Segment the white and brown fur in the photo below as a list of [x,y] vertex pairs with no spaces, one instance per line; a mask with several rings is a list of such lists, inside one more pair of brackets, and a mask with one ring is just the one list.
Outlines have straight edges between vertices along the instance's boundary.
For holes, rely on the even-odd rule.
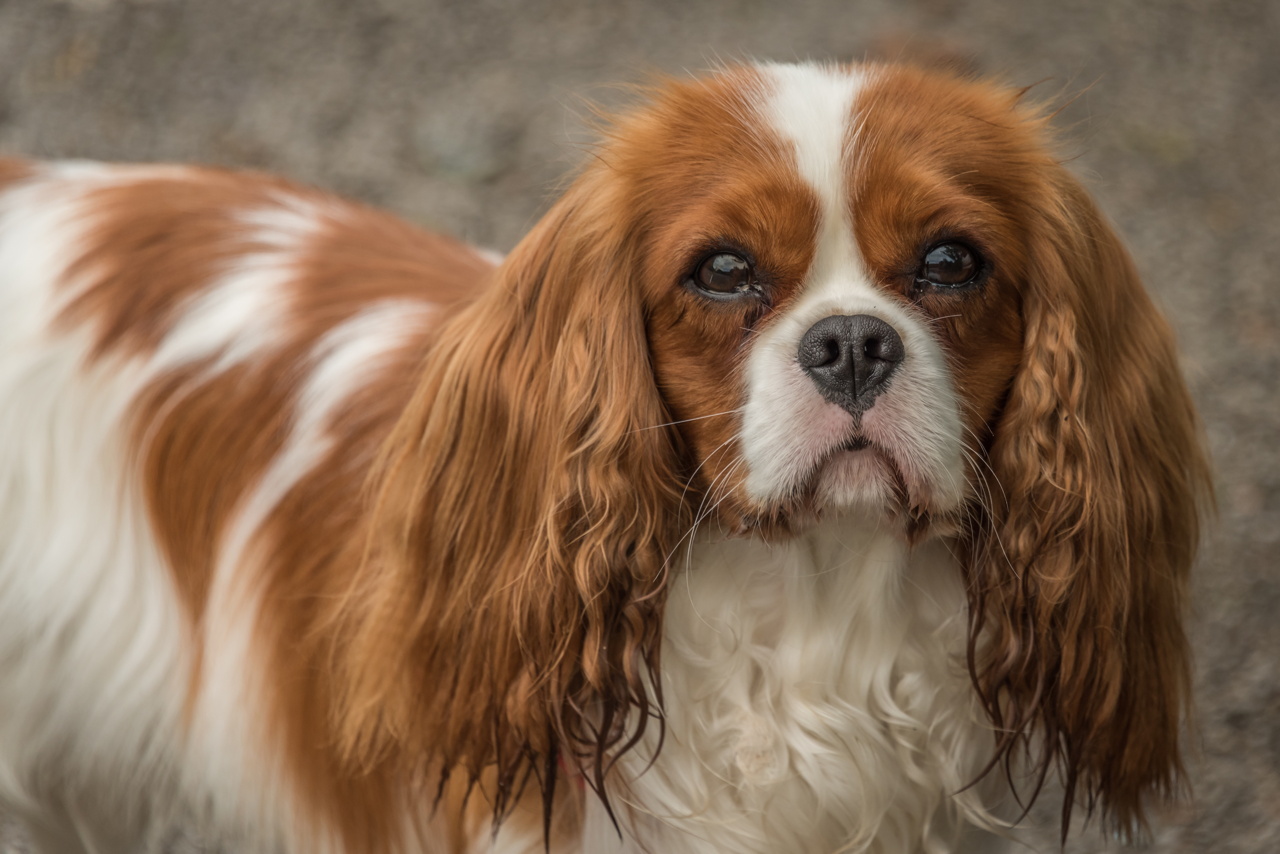
[[[1126,833],[1143,828],[1146,802],[1177,793],[1189,676],[1181,612],[1208,475],[1170,336],[1109,226],[1049,152],[1043,117],[1001,86],[902,68],[758,65],[657,87],[646,104],[618,118],[574,185],[504,262],[376,211],[263,176],[194,168],[5,162],[0,169],[0,803],[23,818],[42,854],[126,853],[179,821],[235,851],[342,852],[892,852],[984,850],[1013,803],[1004,771],[1029,794],[1056,768],[1076,799]],[[799,337],[818,319],[868,313],[897,328],[907,353],[890,386],[859,419],[821,398],[794,362]],[[921,246],[940,234],[965,236],[993,265],[983,287],[962,297],[910,289]],[[683,284],[701,256],[726,241],[752,257],[770,293],[767,302],[712,304]]]

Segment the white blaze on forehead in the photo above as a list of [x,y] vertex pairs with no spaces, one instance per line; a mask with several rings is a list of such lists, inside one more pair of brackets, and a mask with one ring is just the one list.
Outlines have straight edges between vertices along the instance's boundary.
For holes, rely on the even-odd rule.
[[768,89],[759,110],[778,135],[793,148],[797,172],[816,194],[821,210],[816,255],[808,278],[809,282],[820,282],[839,271],[847,272],[858,263],[852,232],[845,176],[855,98],[865,82],[865,74],[855,70],[816,65],[783,65],[767,64],[760,67]]
[[742,449],[748,463],[747,492],[764,503],[794,490],[814,464],[849,433],[849,415],[822,400],[795,359],[796,348],[806,329],[823,316],[864,312],[879,301],[862,270],[853,236],[845,174],[855,99],[866,78],[861,72],[818,65],[765,65],[760,66],[762,84],[756,106],[759,116],[792,152],[797,176],[810,187],[820,207],[813,258],[801,289],[801,298],[772,327],[756,339],[747,366],[748,397],[743,416]]

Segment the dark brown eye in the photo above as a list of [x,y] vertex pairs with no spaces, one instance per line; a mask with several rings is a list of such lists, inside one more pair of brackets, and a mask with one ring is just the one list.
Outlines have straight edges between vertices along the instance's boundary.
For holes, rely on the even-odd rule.
[[695,271],[691,281],[696,287],[712,296],[729,297],[749,292],[753,287],[751,266],[747,260],[734,253],[723,252],[708,256],[699,265]]
[[981,272],[981,266],[976,252],[966,245],[958,242],[946,242],[935,245],[926,252],[917,275],[917,285],[941,288],[962,288],[972,284]]

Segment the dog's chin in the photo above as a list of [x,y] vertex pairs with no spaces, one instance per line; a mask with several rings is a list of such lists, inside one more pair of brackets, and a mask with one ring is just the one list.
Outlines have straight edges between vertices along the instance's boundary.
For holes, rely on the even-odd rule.
[[887,532],[896,532],[911,545],[934,537],[955,535],[959,530],[960,506],[940,506],[935,497],[944,493],[927,477],[908,477],[909,468],[900,461],[892,447],[857,434],[830,448],[813,463],[795,490],[783,498],[760,502],[738,494],[719,504],[716,514],[720,530],[731,536],[757,537],[771,542],[802,535],[824,521],[840,519],[870,523]]
[[813,507],[824,515],[831,512],[858,513],[890,520],[897,518],[909,502],[907,485],[892,457],[882,448],[864,439],[849,440],[831,451],[813,470],[808,490],[811,494]]
[[751,526],[765,534],[800,534],[829,517],[857,518],[874,523],[887,531],[895,531],[912,544],[934,537],[954,534],[958,529],[954,512],[935,507],[929,484],[910,482],[891,450],[862,437],[854,437],[835,447],[815,465],[799,495],[784,506],[773,508],[759,517],[770,522]]

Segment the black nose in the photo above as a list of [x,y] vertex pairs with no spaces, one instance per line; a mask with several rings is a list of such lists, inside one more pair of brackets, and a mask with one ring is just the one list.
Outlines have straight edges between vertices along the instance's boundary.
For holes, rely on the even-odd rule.
[[883,320],[867,315],[845,316],[828,316],[814,324],[802,337],[797,354],[799,363],[806,370],[824,398],[855,414],[865,411],[886,386],[886,382],[904,357],[905,351],[900,337],[894,328]]

